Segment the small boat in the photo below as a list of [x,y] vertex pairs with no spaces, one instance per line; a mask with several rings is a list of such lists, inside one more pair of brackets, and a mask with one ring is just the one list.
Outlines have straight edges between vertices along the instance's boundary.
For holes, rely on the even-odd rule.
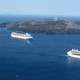
[[80,58],[80,51],[76,49],[73,49],[67,52],[68,57],[69,56],[75,58]]
[[11,34],[11,37],[16,38],[23,39],[27,40],[25,39],[32,39],[33,37],[28,33],[23,34],[25,33],[13,32]]

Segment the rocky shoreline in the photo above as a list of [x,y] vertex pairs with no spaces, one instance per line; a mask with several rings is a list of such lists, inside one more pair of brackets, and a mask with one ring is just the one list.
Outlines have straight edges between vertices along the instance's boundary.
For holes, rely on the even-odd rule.
[[41,32],[42,34],[42,32],[50,34],[80,34],[80,21],[76,21],[75,19],[75,21],[71,20],[67,20],[61,19],[62,20],[58,19],[57,20],[51,19],[45,19],[39,20],[40,19],[36,20],[28,20],[30,21],[26,20],[28,21],[23,21],[9,22],[2,23],[1,22],[0,27],[4,27],[8,29],[18,30],[26,32],[26,31],[31,32]]

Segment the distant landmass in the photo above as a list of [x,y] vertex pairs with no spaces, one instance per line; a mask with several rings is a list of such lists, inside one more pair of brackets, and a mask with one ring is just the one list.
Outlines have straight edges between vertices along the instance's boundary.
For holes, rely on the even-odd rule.
[[76,19],[64,18],[52,17],[54,18],[49,17],[51,18],[43,18],[29,19],[29,20],[25,18],[25,20],[19,20],[15,21],[17,20],[10,22],[9,21],[7,22],[8,21],[0,23],[0,27],[3,28],[4,26],[4,28],[16,30],[21,31],[28,32],[26,31],[31,32],[42,32],[40,33],[44,32],[42,33],[55,34],[80,34],[80,20],[78,19],[79,20]]

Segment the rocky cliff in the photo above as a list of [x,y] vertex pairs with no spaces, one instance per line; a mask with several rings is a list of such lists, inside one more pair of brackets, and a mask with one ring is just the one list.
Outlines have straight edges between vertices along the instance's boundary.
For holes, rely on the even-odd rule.
[[76,21],[66,20],[60,20],[48,19],[45,19],[41,20],[36,20],[22,21],[12,22],[8,23],[10,22],[6,23],[8,22],[4,23],[2,23],[1,22],[0,27],[4,27],[8,29],[20,30],[26,32],[26,31],[31,32],[43,32],[53,34],[80,34],[80,21]]

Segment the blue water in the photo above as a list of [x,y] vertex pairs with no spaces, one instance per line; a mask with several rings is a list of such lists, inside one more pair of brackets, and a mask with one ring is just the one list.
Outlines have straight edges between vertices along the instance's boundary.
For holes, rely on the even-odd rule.
[[70,16],[42,16],[34,15],[36,16],[32,15],[0,15],[0,23],[14,22],[17,21],[24,21],[35,20],[40,19],[38,20],[46,19],[44,20],[49,19],[54,19],[56,17],[61,18],[59,19],[67,20],[80,21],[80,16],[74,16],[76,17]]
[[53,17],[45,16],[39,16],[27,15],[0,15],[0,23],[15,22],[16,21],[24,21],[35,20],[40,19],[38,20],[47,19],[51,19]]
[[36,33],[31,33],[34,39],[29,41],[23,40],[15,39],[10,36],[11,31],[10,31],[6,29],[0,29],[0,80],[80,80],[80,60],[78,59],[72,59],[68,57],[67,56],[66,54],[68,50],[73,49],[71,48],[76,48],[80,49],[80,35],[52,35]]

